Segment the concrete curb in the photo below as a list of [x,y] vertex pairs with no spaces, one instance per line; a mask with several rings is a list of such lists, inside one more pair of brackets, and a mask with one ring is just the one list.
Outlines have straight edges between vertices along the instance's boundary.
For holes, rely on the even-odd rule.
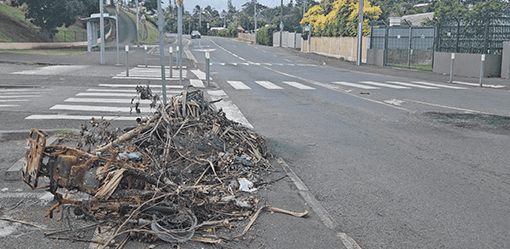
[[[21,171],[24,166],[26,163],[26,159],[27,158],[23,157],[20,159],[4,173],[4,180],[7,181],[14,181],[21,180]],[[47,139],[46,143],[47,145],[51,145],[55,144],[58,139],[57,137],[52,136]]]

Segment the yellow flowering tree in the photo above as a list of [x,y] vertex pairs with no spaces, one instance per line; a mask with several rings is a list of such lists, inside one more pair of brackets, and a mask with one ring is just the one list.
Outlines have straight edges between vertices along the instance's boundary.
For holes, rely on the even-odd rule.
[[[359,0],[335,0],[329,13],[325,13],[324,9],[321,5],[317,5],[309,9],[300,23],[302,25],[311,25],[314,36],[330,36],[335,37],[339,36],[346,37],[353,37],[357,35],[357,28],[359,8]],[[368,35],[370,31],[368,24],[369,20],[374,20],[378,18],[381,13],[381,10],[379,6],[371,6],[370,1],[364,0],[364,4],[363,13],[364,17],[363,26],[363,35]]]

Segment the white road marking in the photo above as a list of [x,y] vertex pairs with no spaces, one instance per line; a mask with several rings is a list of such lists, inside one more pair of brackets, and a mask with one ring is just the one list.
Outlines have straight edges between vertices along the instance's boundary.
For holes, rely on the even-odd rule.
[[230,63],[231,65],[236,66],[237,66],[237,63]]
[[[147,65],[147,68],[159,68],[160,70],[161,66]],[[137,68],[146,68],[145,65],[137,65]],[[179,69],[179,67],[175,66],[173,66],[173,69]],[[185,69],[188,67],[186,66],[182,66],[183,69]],[[166,69],[169,69],[169,66],[165,66]]]
[[27,117],[24,119],[31,120],[90,120],[92,117],[96,119],[100,119],[103,118],[107,120],[112,120],[129,121],[133,121],[139,116],[116,116],[90,115],[32,115]]
[[383,102],[390,104],[396,105],[397,106],[401,106],[401,104],[405,102],[405,101],[394,99],[389,99],[391,100],[386,100]]
[[78,93],[74,96],[98,96],[115,97],[134,97],[134,94],[124,93],[99,93],[85,92],[81,92],[83,93]]
[[[108,98],[69,98],[65,100],[64,101],[64,102],[68,102],[87,103],[106,103],[125,104],[131,104],[131,98],[127,99],[128,98],[117,99],[119,98],[114,99]],[[140,100],[139,102],[142,104],[149,104],[153,101],[149,100]]]
[[85,69],[90,66],[82,65],[58,65],[54,66],[48,66],[40,68],[33,70],[28,70],[24,71],[14,72],[11,74],[26,75],[56,75],[64,73],[70,71],[81,70]]
[[272,66],[272,64],[270,63],[261,63],[268,66]]
[[[112,77],[112,79],[116,79],[131,80],[150,80],[159,81],[163,78],[159,77],[145,77],[131,76],[131,73],[129,77],[123,76],[116,76]],[[174,74],[172,78],[165,76],[165,79],[168,81],[175,80],[173,81],[178,81],[179,77],[179,75],[178,74]],[[184,73],[183,76],[184,78]]]
[[0,99],[7,98],[27,98],[40,97],[43,95],[0,95]]
[[438,89],[440,88],[434,87],[421,85],[408,83],[404,82],[392,81],[387,81],[385,82],[395,84],[402,85],[412,87],[420,88],[425,89]]
[[270,90],[274,90],[283,89],[283,88],[271,82],[267,81],[256,81],[254,82],[265,88]]
[[190,79],[190,84],[197,88],[205,88],[205,87],[202,80],[198,79]]
[[378,87],[369,86],[353,83],[347,82],[343,82],[343,81],[341,82],[332,82],[332,83],[346,86],[359,88],[369,90],[381,89]]
[[5,97],[5,95],[9,96],[7,95],[23,94],[40,94],[43,92],[35,92],[37,91],[31,92],[6,92],[0,91],[0,96],[4,95]]
[[241,57],[238,58],[241,60],[245,61],[247,60]]
[[211,98],[211,101],[222,99],[222,100],[213,104],[218,110],[221,108],[228,118],[234,121],[238,122],[242,124],[248,128],[253,129],[253,127],[244,116],[236,105],[229,99],[227,94],[222,90],[210,90],[212,91],[207,91],[207,92]]
[[300,83],[287,81],[283,81],[283,83],[287,84],[296,88],[304,90],[315,90],[315,88],[305,85]]
[[20,105],[0,105],[0,108],[9,107],[17,107]]
[[240,81],[227,81],[234,89],[241,90],[247,90],[251,89],[251,88],[242,82]]
[[22,102],[29,101],[31,100],[25,99],[7,99],[5,100],[0,100],[0,102]]
[[206,75],[206,73],[198,69],[196,70],[192,70],[190,71],[198,77],[196,78],[199,78],[201,80],[207,80]]
[[[78,105],[56,105],[52,107],[51,106],[50,110],[63,110],[84,111],[105,112],[121,112],[128,113],[132,112],[135,113],[135,112],[134,108],[126,107],[103,106],[98,106]],[[147,108],[141,107],[143,108],[139,108],[142,112],[143,113],[150,113],[152,108]]]
[[[9,92],[33,92],[34,90],[35,89],[30,89],[25,88],[21,89],[0,89],[0,93]],[[46,91],[48,90],[42,89],[37,89],[37,91]]]
[[104,89],[90,88],[85,91],[90,92],[119,92],[132,93],[136,93],[136,90],[134,89],[128,89],[130,90],[124,89]]
[[359,81],[359,83],[373,85],[378,86],[391,88],[396,89],[412,89],[409,87],[401,86],[388,84],[386,83],[382,83],[371,81]]
[[420,84],[425,85],[439,87],[453,89],[468,89],[468,88],[452,86],[440,84],[426,82],[420,81],[412,81],[412,83]]
[[443,105],[438,104],[430,103],[414,100],[408,99],[404,99],[404,100],[421,104],[444,108],[456,110],[463,111],[467,113],[477,113],[484,114],[495,115],[492,113],[487,113],[479,111],[469,109],[454,107]]
[[239,63],[246,66],[249,66],[249,63]]
[[[99,86],[106,87],[125,87],[136,88],[136,86],[147,86],[147,84],[99,84]],[[167,85],[166,88],[183,89],[184,87],[185,86],[179,85]],[[150,84],[150,88],[162,88],[162,85],[158,84],[154,85],[155,84],[151,85]]]

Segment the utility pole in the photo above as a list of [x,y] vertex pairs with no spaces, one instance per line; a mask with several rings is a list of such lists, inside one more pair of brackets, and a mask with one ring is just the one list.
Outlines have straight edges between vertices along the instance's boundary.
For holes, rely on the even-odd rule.
[[104,12],[103,8],[104,3],[102,2],[105,0],[100,0],[100,34],[101,38],[100,57],[100,61],[101,65],[104,65],[105,63],[104,53],[105,51],[105,43],[104,24]]
[[136,0],[136,35],[137,47],[139,48],[139,19],[139,4],[138,0]]
[[[161,1],[159,0],[157,1],[158,19],[159,40],[160,59],[161,67],[162,88],[163,100],[163,104],[167,105],[166,104],[167,102],[166,95],[166,91],[165,72],[165,67],[164,46],[164,42],[163,37],[164,39],[163,31],[164,21],[164,17],[161,5]],[[172,70],[171,67],[170,70]]]
[[257,43],[257,12],[256,5],[257,7],[257,2],[258,1],[254,0],[254,13],[255,29],[255,43]]
[[357,60],[356,65],[361,65],[361,61],[362,55],[361,57],[362,47],[362,39],[363,31],[362,33],[363,19],[363,4],[364,0],[359,0],[359,10],[358,37],[357,56]]
[[177,0],[178,8],[178,37],[179,57],[179,61],[178,66],[179,64],[179,84],[182,84],[182,49],[183,51],[182,44],[182,14],[183,0]]
[[117,58],[117,65],[120,65],[119,50],[119,23],[118,19],[120,10],[119,0],[117,0],[115,5],[116,15],[116,28],[115,26],[116,34],[116,40]]
[[282,43],[283,31],[283,25],[284,27],[283,20],[283,0],[281,0],[281,4],[280,19],[280,35],[279,46],[282,47]]

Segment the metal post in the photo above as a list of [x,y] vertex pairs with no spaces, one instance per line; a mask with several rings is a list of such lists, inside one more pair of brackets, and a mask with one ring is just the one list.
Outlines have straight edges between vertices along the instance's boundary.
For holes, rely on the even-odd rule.
[[411,62],[412,46],[412,26],[409,26],[409,37],[408,54],[408,68],[410,68]]
[[100,34],[101,38],[100,55],[100,62],[103,66],[105,63],[104,53],[105,51],[105,43],[104,24],[104,19],[103,0],[100,0]]
[[115,6],[116,14],[116,28],[115,26],[116,34],[116,40],[117,58],[117,65],[120,65],[119,45],[119,23],[118,19],[119,13],[119,8],[118,1],[117,1]]
[[481,57],[481,67],[480,71],[479,86],[482,87],[482,80],[484,76],[484,67],[485,59],[486,55],[484,54],[482,54]]
[[147,45],[144,45],[144,50],[145,54],[144,59],[145,67],[147,68],[148,67],[147,62],[147,55],[148,57],[147,52]]
[[280,19],[280,35],[279,46],[282,47],[283,30],[284,25],[283,22],[283,0],[281,0],[281,4]]
[[390,30],[389,26],[385,24],[386,25],[385,34],[384,46],[383,57],[383,65],[385,66],[387,65],[388,55],[388,48],[389,32]]
[[256,0],[254,2],[254,16],[255,32],[255,45],[257,42],[257,12],[256,8],[257,2]]
[[173,76],[173,68],[172,64],[173,54],[173,49],[170,45],[169,50],[169,69],[170,67],[169,77],[172,78]]
[[452,53],[451,58],[450,73],[450,78],[449,82],[452,83],[454,67],[455,53]]
[[163,35],[164,18],[161,3],[162,2],[158,0],[157,3],[158,19],[159,41],[160,56],[162,87],[163,100],[163,104],[167,104],[166,87],[165,65],[164,50],[164,33]]
[[361,61],[362,55],[361,57],[362,47],[362,39],[363,33],[362,29],[363,23],[363,6],[364,0],[359,0],[359,7],[358,34],[357,54],[357,60],[356,65],[361,65]]
[[207,87],[209,87],[210,83],[210,76],[209,78],[210,72],[210,54],[209,52],[205,52],[206,66],[206,75],[207,83]]
[[138,0],[136,0],[136,38],[137,46],[138,48],[140,44],[139,43],[139,4]]
[[129,45],[125,45],[126,59],[126,77],[129,77],[129,58],[128,60],[129,52]]
[[179,84],[182,84],[182,1],[180,1],[180,3],[178,6],[178,45],[179,61],[178,63],[179,67]]

